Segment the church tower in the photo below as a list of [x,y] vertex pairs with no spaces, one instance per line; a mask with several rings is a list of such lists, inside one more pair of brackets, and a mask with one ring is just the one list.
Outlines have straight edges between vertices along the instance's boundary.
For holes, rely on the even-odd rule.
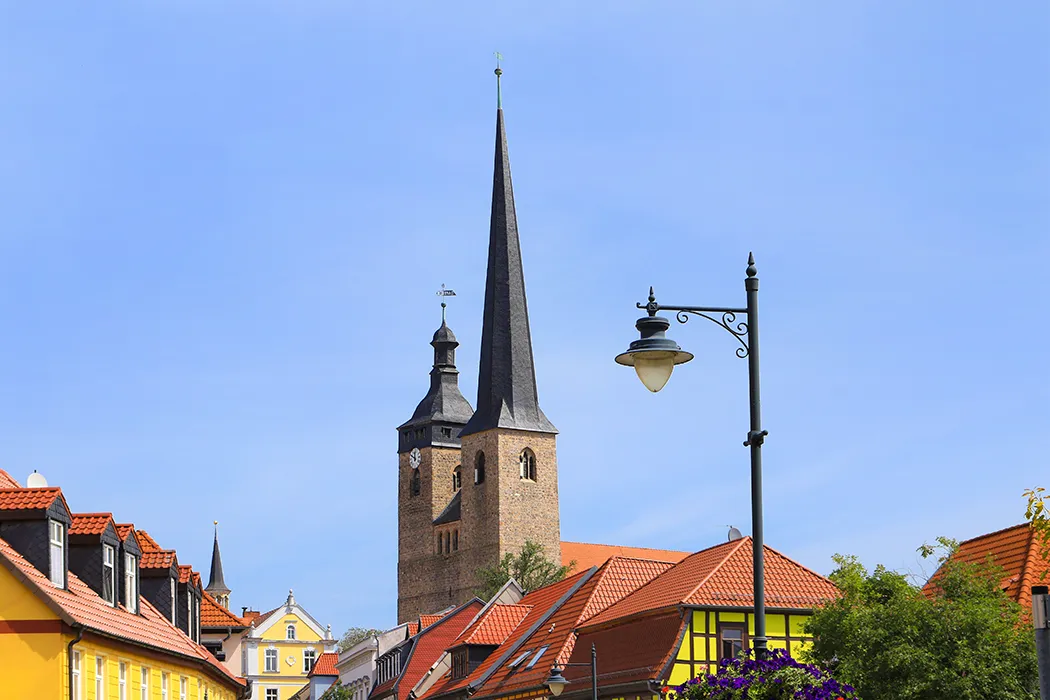
[[[477,569],[495,565],[506,552],[518,552],[527,540],[543,544],[546,556],[560,565],[560,530],[555,429],[539,405],[503,110],[500,103],[497,110],[495,152],[486,285],[476,411],[472,411],[458,390],[454,363],[442,364],[451,380],[435,385],[439,351],[435,334],[435,360],[430,392],[400,431],[398,622],[468,601],[477,585]],[[434,412],[437,395],[450,413]],[[437,334],[452,334],[443,323]]]

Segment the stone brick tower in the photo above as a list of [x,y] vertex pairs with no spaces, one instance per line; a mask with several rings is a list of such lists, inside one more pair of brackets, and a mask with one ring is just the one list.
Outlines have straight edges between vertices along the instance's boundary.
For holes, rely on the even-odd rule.
[[549,559],[560,564],[560,529],[555,429],[539,406],[503,111],[497,107],[495,158],[477,408],[474,412],[459,392],[453,352],[458,343],[444,322],[434,337],[435,361],[430,390],[410,420],[399,428],[399,519],[398,622],[469,600],[477,584],[476,569],[494,565],[505,552],[518,552],[527,539],[542,544]]

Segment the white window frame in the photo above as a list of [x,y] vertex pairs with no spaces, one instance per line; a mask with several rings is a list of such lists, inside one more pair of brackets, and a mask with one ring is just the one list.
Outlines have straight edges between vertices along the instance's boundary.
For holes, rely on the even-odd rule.
[[[266,649],[264,652],[264,672],[269,673],[279,673],[279,660],[278,656],[279,652],[276,648],[271,647]],[[273,668],[271,668],[270,662],[272,658],[273,664]]]
[[188,680],[186,676],[181,676],[180,681],[179,700],[188,700]]
[[106,698],[105,682],[106,668],[106,659],[102,656],[96,655],[95,674],[95,698]]
[[[317,651],[311,647],[303,651],[303,674],[309,674],[317,660]],[[308,653],[309,655],[309,666],[308,663]]]
[[189,585],[187,585],[187,636],[192,639],[193,633],[193,599],[192,592]]
[[141,700],[150,700],[150,669],[145,666],[141,667],[140,677],[141,681],[140,686],[140,696]]
[[[115,608],[116,602],[117,583],[116,572],[116,548],[109,544],[103,543],[103,568],[102,579],[103,597],[108,605]],[[110,586],[107,598],[106,583],[106,575],[108,569]]]
[[168,696],[169,674],[165,672],[161,672],[161,696],[162,700],[168,700]]
[[194,596],[194,639],[199,645],[200,641],[200,600]]
[[118,668],[118,700],[127,700],[127,680],[128,662],[120,661]]
[[137,589],[138,559],[132,554],[126,552],[124,558],[124,580],[125,590],[124,603],[125,607],[129,612],[138,613],[138,593]]
[[173,625],[177,625],[176,619],[177,603],[177,585],[174,577],[169,577],[171,610],[171,622]]
[[65,524],[55,520],[49,520],[49,579],[57,588],[65,588]]
[[294,623],[290,623],[286,625],[286,640],[296,640],[296,628]]
[[73,700],[83,700],[83,693],[81,671],[81,651],[73,650],[73,667],[72,671],[73,693]]
[[279,700],[279,689],[275,688],[265,688],[265,700]]

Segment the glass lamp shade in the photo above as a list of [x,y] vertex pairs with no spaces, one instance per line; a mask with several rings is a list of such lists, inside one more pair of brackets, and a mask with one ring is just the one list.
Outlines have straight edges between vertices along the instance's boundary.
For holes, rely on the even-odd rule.
[[560,695],[564,689],[570,682],[562,676],[561,669],[554,667],[551,671],[551,676],[547,679],[546,684],[550,690],[552,695],[556,697]]
[[656,393],[664,387],[671,376],[675,363],[676,353],[669,351],[652,351],[637,353],[634,358],[634,367],[639,378],[645,387],[652,392]]

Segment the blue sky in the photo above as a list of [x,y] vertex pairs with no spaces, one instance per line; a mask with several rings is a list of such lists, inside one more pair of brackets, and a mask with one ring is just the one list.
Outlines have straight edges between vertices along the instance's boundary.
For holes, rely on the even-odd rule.
[[919,573],[915,547],[939,535],[967,538],[1021,521],[1023,488],[1048,482],[1045,454],[1048,391],[1045,263],[1050,247],[1050,6],[1041,2],[619,2],[574,3],[183,2],[0,4],[0,396],[0,465],[20,479],[35,468],[64,489],[73,510],[112,510],[206,572],[213,519],[218,519],[233,606],[276,607],[288,590],[333,629],[394,622],[396,562],[396,428],[426,392],[441,283],[457,290],[448,318],[459,339],[463,393],[474,403],[491,181],[495,96],[492,51],[505,54],[504,98],[542,406],[558,429],[563,539],[694,550],[723,541],[728,523],[749,532],[746,369],[729,336],[698,320],[671,333],[698,356],[654,396],[612,359],[633,337],[634,305],[653,283],[664,303],[742,305],[746,253],[755,251],[761,279],[767,543],[825,574],[836,551]]

